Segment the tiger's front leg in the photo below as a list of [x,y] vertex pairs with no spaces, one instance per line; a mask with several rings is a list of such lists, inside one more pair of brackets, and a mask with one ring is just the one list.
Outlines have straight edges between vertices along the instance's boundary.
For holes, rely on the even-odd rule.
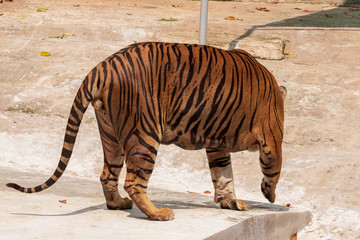
[[267,144],[265,141],[261,144],[260,151],[260,162],[261,170],[264,175],[261,185],[261,190],[264,196],[272,203],[274,202],[276,197],[275,190],[280,177],[282,161],[282,157],[281,142],[276,143],[278,144],[273,144],[269,142]]
[[157,209],[148,198],[147,193],[147,185],[154,167],[158,146],[159,148],[159,143],[149,136],[143,136],[138,133],[134,133],[127,142],[125,151],[127,159],[126,158],[127,173],[124,188],[126,190],[130,197],[141,211],[147,215],[152,220],[167,221],[174,218],[174,212],[168,208]]
[[242,200],[237,200],[235,195],[232,168],[230,156],[229,152],[214,150],[216,149],[206,149],[207,157],[208,158],[211,175],[215,191],[214,201],[217,203],[220,202],[221,209],[222,208],[237,210],[247,210],[248,208],[246,203]]

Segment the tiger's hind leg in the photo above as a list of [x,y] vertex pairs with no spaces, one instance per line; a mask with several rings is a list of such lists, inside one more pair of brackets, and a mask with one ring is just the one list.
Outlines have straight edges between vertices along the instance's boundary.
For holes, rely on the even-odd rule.
[[126,190],[130,197],[141,211],[147,215],[152,220],[156,220],[165,221],[173,219],[174,215],[173,211],[168,208],[157,209],[148,198],[147,193],[147,184],[154,167],[157,151],[159,144],[153,137],[145,135],[140,135],[140,132],[135,132],[129,139],[125,149],[126,157],[127,172],[124,189]]
[[236,199],[234,188],[234,184],[232,168],[230,156],[230,152],[220,151],[213,149],[206,149],[207,157],[208,158],[211,175],[215,191],[214,201],[217,203],[220,202],[221,209],[222,208],[237,210],[247,210],[248,208],[246,203],[242,200]]
[[120,195],[118,189],[118,181],[119,175],[124,163],[124,155],[122,147],[119,144],[115,136],[113,129],[109,123],[106,117],[103,113],[96,112],[96,115],[102,143],[104,155],[104,164],[103,171],[100,177],[104,195],[106,200],[107,208],[111,210],[124,209],[128,209],[132,208],[132,202],[128,197],[122,198]]

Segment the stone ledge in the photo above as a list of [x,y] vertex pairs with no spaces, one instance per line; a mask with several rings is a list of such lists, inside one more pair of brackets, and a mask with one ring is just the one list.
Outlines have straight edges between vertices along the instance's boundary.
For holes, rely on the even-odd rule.
[[[256,58],[270,60],[280,60],[284,59],[284,55],[285,41],[282,37],[278,36],[268,35],[262,35],[258,34],[254,35],[250,35],[252,31],[256,29],[255,27],[247,33],[242,36],[232,36],[231,39],[235,39],[230,42],[224,42],[209,40],[208,44],[215,47],[221,48],[226,50],[231,49],[241,49],[246,51]],[[212,34],[208,39],[222,39],[218,36],[216,34]]]
[[301,209],[291,209],[286,212],[271,212],[271,208],[265,207],[260,210],[247,213],[247,217],[236,224],[219,232],[208,238],[208,240],[225,239],[280,239],[290,239],[294,235],[305,227],[310,221],[312,216],[309,211]]
[[280,60],[284,58],[283,52],[285,47],[285,42],[281,37],[273,36],[264,36],[249,36],[245,38],[240,40],[236,42],[235,48],[239,49],[243,49],[249,53],[256,58],[271,60]]
[[[64,175],[60,181],[51,188],[43,192],[31,195],[19,193],[5,187],[5,183],[17,179],[18,184],[31,185],[41,182],[46,176],[16,172],[12,170],[0,168],[0,196],[1,211],[0,218],[0,239],[69,239],[139,239],[178,239],[189,239],[196,240],[207,239],[211,240],[220,239],[290,239],[290,236],[304,228],[309,222],[312,214],[307,210],[283,207],[275,204],[247,201],[250,210],[244,212],[220,209],[212,200],[212,196],[192,194],[167,190],[150,188],[149,197],[157,207],[168,207],[174,209],[176,219],[166,222],[149,221],[145,215],[136,207],[125,211],[120,210],[112,211],[106,209],[100,183],[95,181],[74,178]],[[60,203],[59,200],[66,200],[66,204]]]

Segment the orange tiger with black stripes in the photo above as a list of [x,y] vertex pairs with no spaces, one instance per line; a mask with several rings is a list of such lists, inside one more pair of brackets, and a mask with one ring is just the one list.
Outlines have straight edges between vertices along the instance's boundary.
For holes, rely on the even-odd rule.
[[[86,76],[79,89],[73,103],[67,124],[61,157],[56,170],[46,182],[33,188],[25,188],[10,182],[7,186],[26,193],[39,192],[53,185],[62,175],[69,162],[83,115],[90,103],[94,106],[104,153],[104,167],[100,178],[108,209],[130,209],[133,201],[151,220],[173,220],[174,214],[170,208],[157,209],[147,197],[147,185],[155,163],[159,144],[174,144],[186,150],[206,149],[212,179],[215,191],[214,201],[224,208],[239,210],[248,210],[245,201],[236,200],[230,153],[259,147],[261,169],[264,177],[260,186],[264,196],[272,203],[275,199],[275,189],[280,177],[282,161],[282,151],[285,87],[279,87],[273,75],[250,55],[243,50],[232,50],[228,51],[202,45],[148,42],[133,44],[115,53],[99,64]],[[118,178],[125,161],[127,172],[124,187],[130,198],[120,196],[118,190]]]

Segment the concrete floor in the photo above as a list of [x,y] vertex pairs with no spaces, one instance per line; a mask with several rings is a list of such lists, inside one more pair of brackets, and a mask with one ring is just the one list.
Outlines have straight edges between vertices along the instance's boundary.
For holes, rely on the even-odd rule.
[[[289,203],[295,208],[309,209],[314,216],[311,222],[299,235],[299,239],[360,239],[360,218],[359,163],[360,147],[358,134],[359,130],[360,93],[359,89],[360,63],[360,10],[358,6],[339,7],[328,4],[280,3],[276,4],[227,2],[209,2],[208,44],[224,48],[239,47],[251,52],[266,46],[259,54],[259,61],[273,73],[280,84],[287,87],[285,134],[283,149],[284,159],[282,175],[277,191],[277,205]],[[99,62],[121,48],[136,41],[197,42],[200,1],[151,0],[141,1],[96,1],[92,0],[81,2],[71,0],[66,2],[52,1],[27,2],[23,1],[4,2],[0,6],[0,182],[2,186],[9,180],[24,179],[19,183],[31,185],[39,183],[32,176],[51,174],[60,154],[66,120],[74,96],[83,78]],[[95,213],[91,219],[97,223],[109,215],[123,218],[127,213],[103,211],[101,191],[94,190],[85,195],[81,185],[59,181],[50,194],[27,196],[0,188],[2,206],[9,206],[5,212],[0,207],[1,215],[13,219],[10,223],[13,234],[32,233],[22,227],[37,223],[39,230],[47,219],[16,215],[10,213],[38,213],[45,214],[64,214],[84,208],[85,214],[78,214],[75,221],[89,233],[92,225],[87,222],[91,213]],[[154,188],[191,195],[187,191],[202,193],[206,190],[213,191],[204,151],[187,152],[172,146],[162,146],[150,184]],[[82,125],[71,163],[63,178],[81,177],[93,180],[98,178],[102,167],[102,154],[94,114],[89,110]],[[237,196],[247,201],[266,202],[260,191],[261,174],[255,153],[242,152],[232,155]],[[281,60],[268,60],[270,55],[281,53],[281,48],[268,47],[274,38],[285,44],[283,48],[292,55],[283,55]],[[0,224],[0,236],[7,236],[9,228]],[[58,204],[61,195],[70,200],[68,205]],[[67,194],[68,188],[73,188],[77,195],[73,198]],[[39,56],[42,51],[50,52],[50,57]],[[207,209],[202,207],[191,212],[203,211],[207,215]],[[37,7],[48,8],[45,12],[37,12]],[[48,38],[60,36],[64,33],[73,33],[60,38]],[[258,11],[259,7],[266,7],[269,11]],[[55,222],[67,221],[62,218],[55,218]],[[234,16],[235,20],[224,20],[229,16]],[[178,21],[160,21],[172,18]]]

